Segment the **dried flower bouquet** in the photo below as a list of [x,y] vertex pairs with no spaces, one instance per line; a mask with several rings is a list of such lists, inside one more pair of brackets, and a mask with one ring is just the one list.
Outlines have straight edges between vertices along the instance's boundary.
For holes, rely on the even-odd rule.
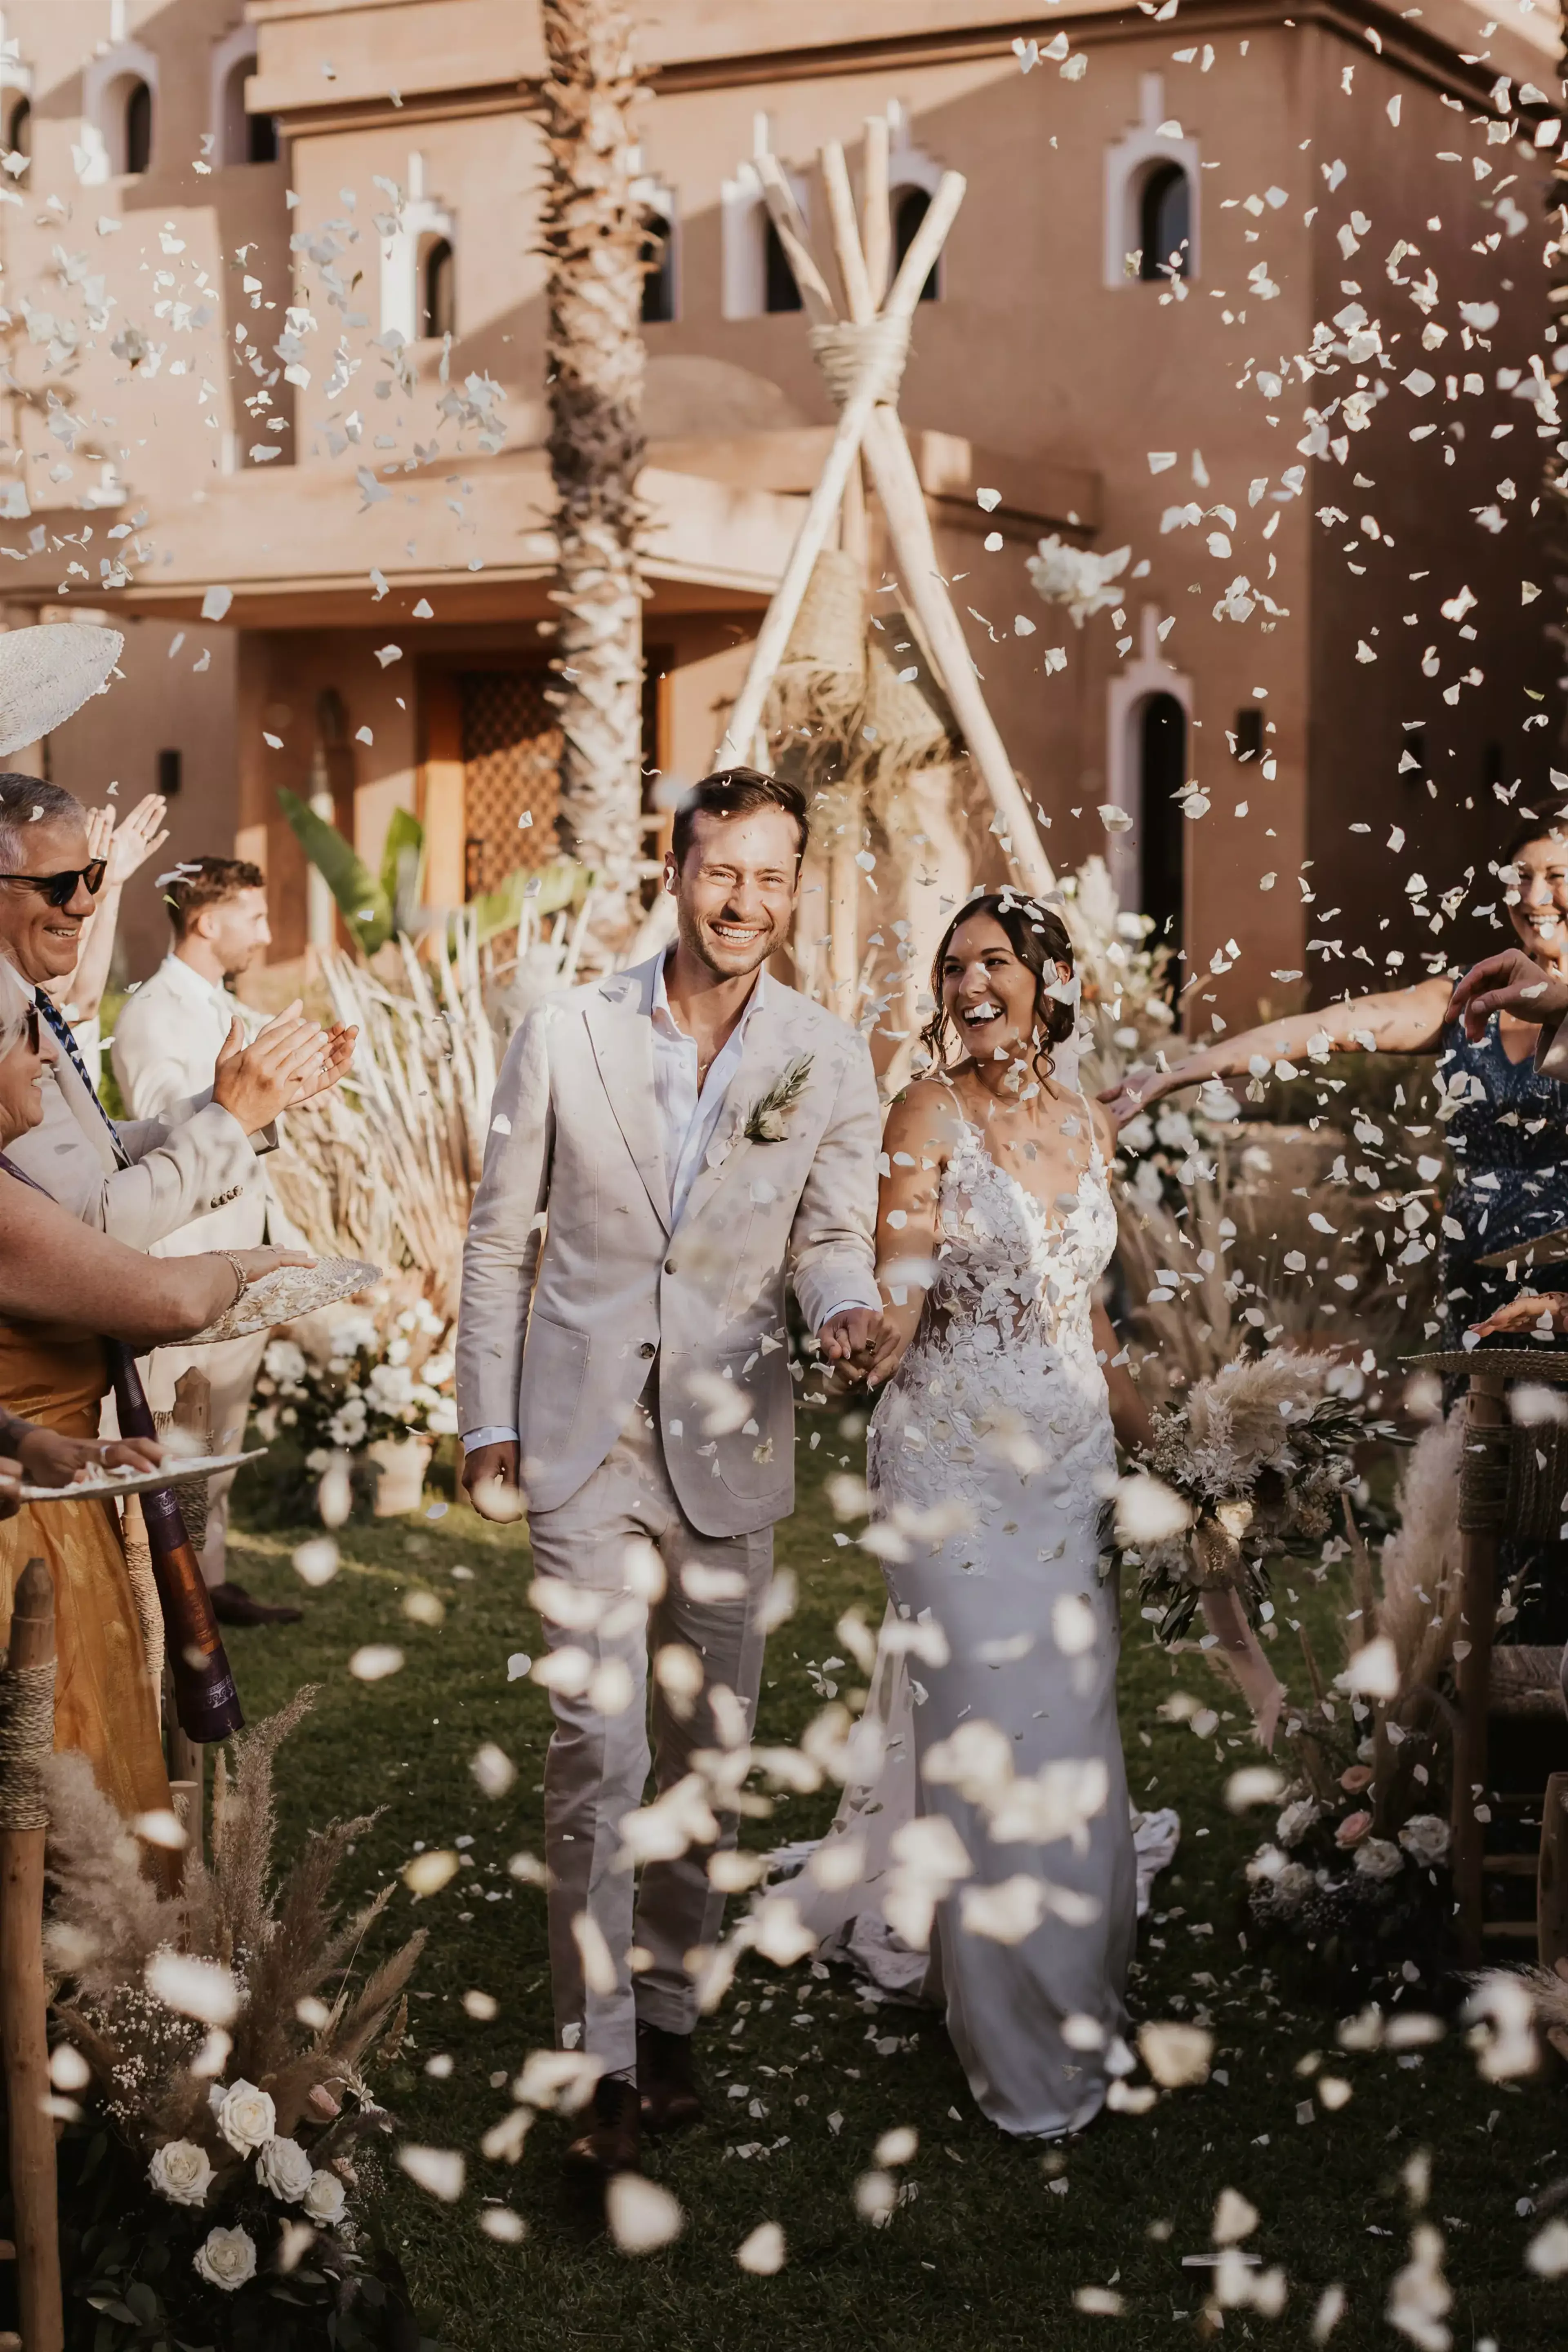
[[59,1754],[47,1766],[52,1898],[46,1948],[56,1983],[56,2084],[69,2091],[72,2127],[62,2148],[62,2211],[71,2285],[95,2352],[160,2341],[240,2347],[382,2347],[409,2321],[371,2262],[373,2248],[356,2204],[377,2161],[372,2143],[391,2127],[365,2077],[371,2053],[393,2059],[405,2030],[404,1990],[424,1938],[416,1934],[352,1991],[348,1970],[389,1894],[345,1922],[329,1896],[333,1875],[369,1819],[335,1822],[310,1836],[301,1856],[274,1886],[273,1756],[312,1701],[307,1690],[277,1715],[235,1738],[232,1777],[216,1759],[211,1868],[191,1858],[177,1898],[162,1892],[143,1868],[142,1851],[78,1755]]

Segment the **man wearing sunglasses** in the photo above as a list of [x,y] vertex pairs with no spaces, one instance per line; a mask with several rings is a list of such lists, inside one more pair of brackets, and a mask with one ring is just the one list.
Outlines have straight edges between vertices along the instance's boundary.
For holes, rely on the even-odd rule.
[[15,1163],[74,1215],[143,1250],[181,1227],[263,1189],[258,1154],[275,1147],[277,1116],[334,1086],[350,1066],[355,1033],[340,1027],[325,1034],[293,1003],[246,1043],[237,1019],[219,1055],[212,1086],[163,1118],[115,1125],[97,1099],[73,1038],[47,991],[75,969],[81,934],[103,882],[105,861],[89,856],[86,812],[71,794],[33,777],[4,772],[0,777],[0,1009],[35,1008],[52,1032],[60,1053],[46,1089],[43,1120],[11,1148]]

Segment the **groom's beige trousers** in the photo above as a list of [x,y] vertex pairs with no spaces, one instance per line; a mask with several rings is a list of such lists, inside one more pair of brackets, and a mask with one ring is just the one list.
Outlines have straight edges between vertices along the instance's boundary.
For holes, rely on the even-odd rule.
[[[652,1383],[602,1465],[559,1507],[528,1515],[535,1570],[604,1597],[599,1623],[585,1630],[543,1621],[551,1649],[582,1648],[597,1671],[618,1660],[630,1676],[631,1703],[607,1714],[585,1694],[550,1693],[556,1722],[544,1769],[550,1962],[558,2039],[597,2058],[606,2074],[633,2070],[637,2018],[674,2032],[692,2032],[697,2009],[685,1955],[717,1940],[725,1900],[707,1881],[708,1846],[643,1865],[639,1886],[620,1856],[622,1819],[643,1803],[651,1759],[659,1794],[685,1775],[694,1751],[721,1745],[708,1693],[723,1685],[740,1701],[750,1734],[764,1653],[763,1606],[771,1575],[773,1529],[724,1538],[701,1535],[685,1516],[671,1486],[652,1412],[657,1394]],[[683,1643],[700,1658],[704,1685],[687,1719],[680,1720],[656,1679],[649,1706],[648,1655],[667,1643]],[[650,1605],[627,1590],[627,1547],[644,1540],[655,1546],[666,1571],[665,1595]],[[735,1843],[736,1816],[719,1813],[720,1847]],[[728,1571],[725,1597],[704,1598],[715,1571]],[[684,1570],[696,1570],[695,1594],[683,1584]]]

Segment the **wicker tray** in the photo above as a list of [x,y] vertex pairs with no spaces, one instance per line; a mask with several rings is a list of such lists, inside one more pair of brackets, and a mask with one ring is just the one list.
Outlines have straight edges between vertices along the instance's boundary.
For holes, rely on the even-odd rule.
[[1568,1226],[1549,1232],[1527,1241],[1481,1255],[1476,1262],[1479,1266],[1491,1270],[1505,1270],[1511,1265],[1524,1266],[1557,1264],[1568,1258]]
[[231,1454],[172,1459],[159,1468],[135,1473],[101,1470],[65,1487],[42,1487],[24,1483],[19,1492],[25,1504],[93,1501],[164,1488],[199,1479],[204,1480],[262,1457],[266,1447]]
[[211,1344],[246,1337],[287,1323],[357,1294],[380,1277],[381,1268],[370,1263],[345,1258],[322,1257],[309,1266],[285,1266],[252,1284],[225,1314],[188,1340],[177,1343],[183,1346]]

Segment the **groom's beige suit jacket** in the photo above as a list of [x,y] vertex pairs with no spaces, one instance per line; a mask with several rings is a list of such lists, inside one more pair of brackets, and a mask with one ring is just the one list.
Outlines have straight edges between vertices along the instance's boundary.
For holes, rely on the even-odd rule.
[[[863,1296],[872,1275],[881,1116],[869,1049],[858,1033],[795,992],[772,982],[753,1013],[706,1158],[674,1228],[654,1085],[652,1028],[655,959],[537,1007],[513,1041],[503,1066],[465,1249],[456,1363],[459,1428],[517,1427],[526,1498],[533,1510],[558,1508],[601,1465],[654,1371],[665,1466],[686,1517],[706,1536],[751,1534],[793,1507],[793,1395],[784,1318],[787,1279],[812,1331],[848,1297]],[[810,1068],[777,1142],[746,1137],[752,1108],[802,1055]]]

